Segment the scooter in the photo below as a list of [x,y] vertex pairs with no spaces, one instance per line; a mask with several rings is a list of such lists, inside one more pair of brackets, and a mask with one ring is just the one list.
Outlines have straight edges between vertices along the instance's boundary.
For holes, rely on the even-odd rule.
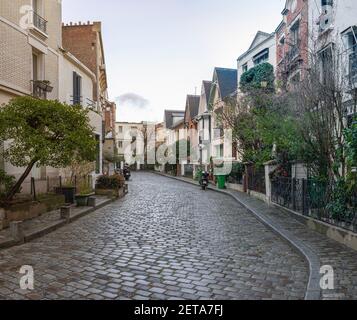
[[208,172],[204,172],[203,171],[201,180],[200,183],[203,191],[204,189],[204,191],[208,188],[209,184],[209,174]]
[[129,168],[124,168],[123,173],[126,181],[129,181],[131,176],[131,174]]

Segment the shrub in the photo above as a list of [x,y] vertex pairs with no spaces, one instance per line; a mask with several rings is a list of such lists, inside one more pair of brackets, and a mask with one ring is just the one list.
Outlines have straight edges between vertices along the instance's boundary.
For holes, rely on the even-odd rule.
[[2,170],[0,170],[0,198],[4,198],[12,187],[13,187],[16,182],[16,181],[15,177],[8,175]]
[[125,178],[121,175],[119,174],[115,174],[117,175],[109,176],[100,176],[97,180],[97,181],[96,187],[99,189],[105,189],[116,190],[122,188],[125,182]]
[[228,178],[229,178],[229,181],[231,181],[234,183],[242,183],[243,176],[245,169],[244,165],[241,163],[234,162],[232,166],[232,170]]
[[266,83],[266,89],[270,91],[274,91],[274,69],[272,65],[268,63],[263,63],[254,67],[242,74],[241,79],[241,89],[244,93],[252,89],[258,89],[262,87],[262,83]]

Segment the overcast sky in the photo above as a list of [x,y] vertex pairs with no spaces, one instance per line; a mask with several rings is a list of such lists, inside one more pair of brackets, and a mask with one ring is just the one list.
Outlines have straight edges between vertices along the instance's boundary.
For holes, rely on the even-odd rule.
[[184,109],[186,94],[200,93],[202,80],[211,80],[214,67],[236,68],[236,58],[247,50],[257,31],[273,32],[281,20],[281,13],[285,0],[159,0],[77,0],[63,0],[63,22],[102,21],[107,71],[108,75],[110,99],[116,101],[118,105],[117,121],[163,121],[163,109]]

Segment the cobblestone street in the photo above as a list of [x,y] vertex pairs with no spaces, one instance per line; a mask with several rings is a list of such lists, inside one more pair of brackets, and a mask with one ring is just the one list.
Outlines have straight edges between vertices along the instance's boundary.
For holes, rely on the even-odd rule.
[[[268,229],[231,198],[211,191],[203,192],[197,187],[148,173],[134,174],[130,187],[130,193],[125,199],[114,203],[34,242],[0,252],[0,298],[5,299],[279,299],[303,299],[308,281],[308,267],[305,261],[283,241]],[[33,291],[21,291],[19,285],[20,276],[19,271],[22,265],[32,265],[35,273],[35,287]]]

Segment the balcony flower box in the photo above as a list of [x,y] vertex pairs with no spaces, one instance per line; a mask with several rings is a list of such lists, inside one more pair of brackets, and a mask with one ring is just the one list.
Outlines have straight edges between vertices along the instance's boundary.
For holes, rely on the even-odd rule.
[[34,83],[35,87],[39,88],[44,91],[49,93],[53,91],[53,86],[49,85],[51,84],[50,81],[44,80],[40,81],[42,80],[35,80]]

